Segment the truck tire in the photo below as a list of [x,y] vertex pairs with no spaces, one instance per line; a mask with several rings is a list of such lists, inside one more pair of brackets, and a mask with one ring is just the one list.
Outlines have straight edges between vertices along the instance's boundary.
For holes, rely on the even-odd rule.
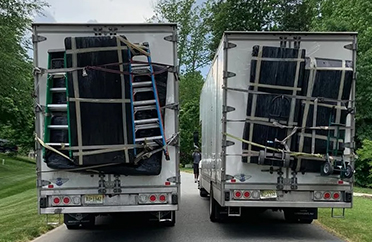
[[332,164],[328,161],[324,163],[321,167],[321,175],[326,176],[328,176],[332,174],[334,169],[332,166]]
[[221,213],[221,207],[218,203],[213,197],[213,189],[211,184],[210,193],[210,200],[209,207],[210,221],[213,222],[220,222],[221,220],[221,216],[220,211]]
[[265,151],[264,150],[260,150],[259,152],[258,161],[258,165],[264,165],[265,157]]
[[343,176],[346,178],[351,178],[353,176],[354,170],[352,166],[348,165],[347,164],[346,169],[347,170],[343,171]]
[[200,194],[200,197],[208,197],[208,193],[204,188],[200,188],[199,190]]

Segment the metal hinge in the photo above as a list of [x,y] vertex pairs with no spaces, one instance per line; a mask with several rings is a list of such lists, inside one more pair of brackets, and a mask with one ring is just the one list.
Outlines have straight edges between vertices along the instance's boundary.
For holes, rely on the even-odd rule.
[[351,43],[352,44],[348,44],[344,46],[344,48],[349,50],[356,51],[357,51],[357,44]]
[[224,49],[229,49],[237,47],[237,45],[233,43],[226,41],[224,43]]
[[226,113],[231,112],[237,110],[235,108],[230,106],[225,106],[224,104],[223,108],[223,112]]
[[178,145],[179,141],[179,133],[175,133],[177,134],[173,134],[167,141],[167,144],[171,146],[175,146]]
[[177,177],[176,176],[172,176],[174,177],[167,178],[167,182],[168,181],[172,183],[177,183],[175,184],[179,183],[177,181]]
[[32,39],[33,43],[36,43],[41,42],[47,40],[47,38],[43,36],[37,35],[32,35]]
[[165,108],[178,111],[179,109],[179,104],[177,103],[170,103],[172,104],[168,104],[160,108],[165,109]]
[[225,140],[223,146],[226,147],[230,146],[235,145],[235,142],[227,140]]
[[177,35],[172,35],[174,34],[167,36],[164,37],[164,40],[172,42],[178,42],[178,38]]
[[42,181],[38,180],[37,181],[37,187],[41,187],[46,186],[50,184],[51,184],[51,182],[46,180],[40,180]]
[[168,69],[169,72],[175,73],[179,73],[179,67],[177,66],[170,66]]
[[226,71],[224,71],[223,76],[223,78],[226,78],[224,79],[229,78],[237,76],[235,75],[237,74],[232,72]]
[[230,180],[234,178],[234,176],[226,174],[225,176],[225,180]]

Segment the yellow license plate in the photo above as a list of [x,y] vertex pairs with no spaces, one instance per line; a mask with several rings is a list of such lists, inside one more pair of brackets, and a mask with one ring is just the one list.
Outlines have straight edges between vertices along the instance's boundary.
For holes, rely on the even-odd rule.
[[275,199],[277,198],[277,194],[275,190],[263,190],[265,191],[261,191],[260,194],[260,198],[263,199]]
[[85,195],[84,200],[86,205],[87,204],[103,204],[103,197],[104,199],[103,195]]

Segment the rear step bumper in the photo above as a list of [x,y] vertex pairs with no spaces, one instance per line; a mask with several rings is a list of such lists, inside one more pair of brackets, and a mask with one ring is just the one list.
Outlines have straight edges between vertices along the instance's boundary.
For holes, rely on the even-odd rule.
[[141,212],[164,211],[178,211],[178,205],[167,204],[163,204],[157,205],[153,205],[139,205],[117,206],[90,206],[68,207],[54,207],[44,208],[40,210],[40,214],[56,214],[77,213],[104,213],[127,212]]
[[350,208],[352,207],[352,203],[340,202],[312,202],[290,201],[266,201],[260,200],[258,201],[225,201],[225,205],[223,206],[242,207],[257,207],[278,208],[295,208],[293,207],[300,208]]

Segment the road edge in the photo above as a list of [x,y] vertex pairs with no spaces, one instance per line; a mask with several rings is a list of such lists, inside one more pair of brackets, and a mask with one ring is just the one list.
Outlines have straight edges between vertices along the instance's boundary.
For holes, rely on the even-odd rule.
[[37,237],[30,241],[28,242],[36,242],[40,239],[47,236],[52,233],[61,229],[64,227],[64,224],[59,225],[58,227],[54,228],[43,234],[38,237]]
[[317,220],[316,220],[312,223],[315,225],[330,233],[335,236],[346,241],[347,242],[352,242],[352,240],[351,240],[345,236],[328,227]]

